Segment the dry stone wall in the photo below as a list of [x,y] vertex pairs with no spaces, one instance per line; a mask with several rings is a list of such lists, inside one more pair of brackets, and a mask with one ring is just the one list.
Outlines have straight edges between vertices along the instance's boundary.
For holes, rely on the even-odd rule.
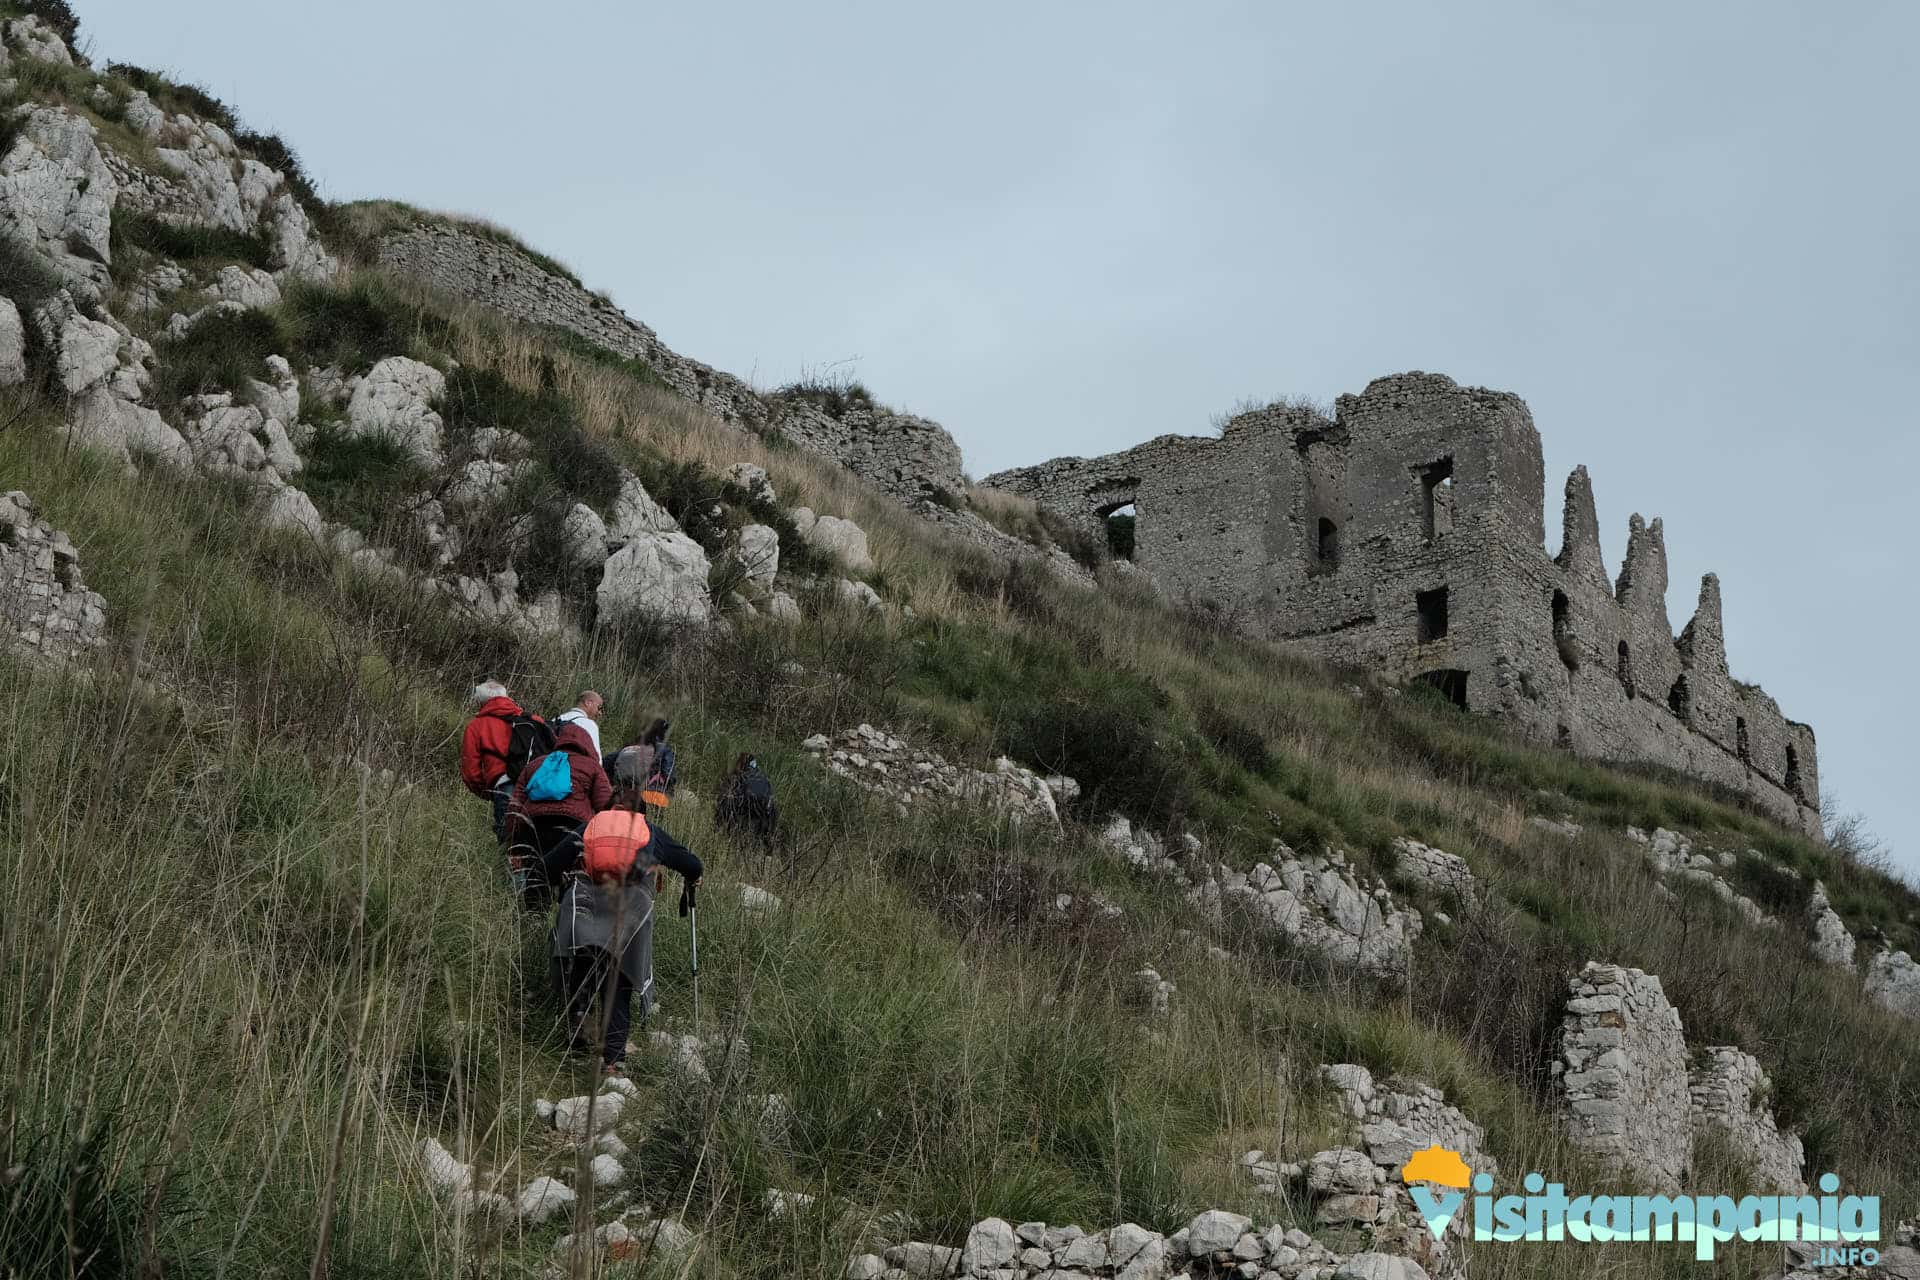
[[1123,452],[1094,458],[1068,457],[987,477],[984,485],[1025,496],[1098,534],[1111,512],[1133,509],[1134,562],[1171,595],[1211,601],[1252,634],[1284,640],[1332,661],[1435,684],[1463,706],[1513,721],[1536,737],[1604,758],[1655,762],[1732,787],[1790,826],[1819,833],[1817,753],[1812,729],[1787,719],[1762,689],[1733,680],[1727,668],[1718,579],[1703,579],[1695,616],[1676,639],[1666,614],[1667,566],[1662,522],[1632,518],[1624,564],[1616,578],[1606,573],[1588,474],[1577,468],[1565,486],[1561,551],[1545,550],[1545,482],[1540,439],[1524,401],[1509,394],[1459,386],[1441,374],[1409,373],[1374,380],[1360,395],[1340,396],[1333,416],[1278,406],[1238,415],[1214,438],[1163,436]]
[[625,358],[643,362],[667,387],[723,420],[756,432],[781,435],[803,448],[830,459],[892,495],[910,502],[963,488],[961,451],[947,432],[930,420],[877,408],[852,408],[835,415],[802,395],[762,396],[744,381],[671,351],[651,328],[628,317],[607,300],[558,275],[512,245],[474,228],[424,220],[387,236],[378,248],[380,265],[456,295],[482,303],[526,324],[563,330]]
[[1574,1144],[1665,1189],[1677,1189],[1691,1162],[1692,1131],[1687,1049],[1679,1015],[1666,998],[1659,978],[1633,968],[1589,962],[1573,982],[1562,1030],[1561,1088],[1565,1097],[1567,1130]]
[[77,554],[66,534],[41,521],[27,494],[16,491],[0,495],[0,621],[8,647],[59,662],[84,657],[104,643],[106,632],[105,599],[84,586]]
[[1772,1084],[1755,1058],[1736,1047],[1717,1046],[1704,1049],[1702,1064],[1691,1074],[1690,1091],[1695,1137],[1716,1133],[1724,1137],[1750,1162],[1762,1188],[1782,1194],[1801,1195],[1808,1189],[1803,1173],[1805,1149],[1799,1137],[1779,1130],[1771,1110],[1764,1103]]

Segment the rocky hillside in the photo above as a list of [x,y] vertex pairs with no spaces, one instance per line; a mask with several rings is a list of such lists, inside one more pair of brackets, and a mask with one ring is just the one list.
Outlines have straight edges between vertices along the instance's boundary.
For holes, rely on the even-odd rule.
[[[1684,1246],[1481,1243],[1426,1231],[1401,1171],[1436,1143],[1511,1191],[1529,1171],[1581,1189],[1802,1190],[1831,1170],[1850,1192],[1885,1196],[1882,1274],[1912,1274],[1920,1115],[1920,898],[1899,882],[1679,777],[1603,767],[1516,741],[1425,691],[1391,688],[1234,637],[1011,498],[969,492],[946,434],[849,386],[760,390],[688,360],[501,230],[398,207],[322,202],[288,148],[204,93],[132,67],[86,63],[60,0],[0,6],[0,851],[4,1135],[0,1267],[7,1275],[1150,1277],[1649,1276],[1693,1266]],[[623,1083],[595,1094],[547,995],[546,925],[513,906],[482,806],[454,776],[468,688],[492,676],[544,711],[598,688],[612,740],[671,715],[684,785],[665,822],[708,860],[697,1013],[685,923],[663,918],[654,939],[659,1003]],[[714,781],[738,751],[755,750],[777,786],[785,829],[775,854],[729,845],[709,821]],[[1808,1255],[1759,1241],[1722,1247],[1727,1275],[1779,1274]]]

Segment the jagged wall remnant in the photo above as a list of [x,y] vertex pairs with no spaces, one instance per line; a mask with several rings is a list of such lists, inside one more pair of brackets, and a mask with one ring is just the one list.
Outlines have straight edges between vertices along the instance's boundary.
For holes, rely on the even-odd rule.
[[1679,1187],[1692,1161],[1692,1131],[1688,1052],[1678,1011],[1668,1002],[1659,978],[1633,968],[1590,962],[1573,980],[1562,1031],[1561,1085],[1566,1103],[1565,1122],[1573,1144],[1654,1182],[1663,1189]]
[[960,448],[938,423],[874,406],[847,407],[836,413],[805,395],[776,393],[763,396],[742,380],[670,350],[651,328],[628,317],[611,302],[550,270],[514,246],[474,228],[425,219],[385,235],[377,252],[381,266],[492,308],[523,323],[560,329],[648,367],[667,387],[725,421],[762,434],[776,434],[837,463],[898,498],[910,502],[963,489]]
[[1788,719],[1762,689],[1733,680],[1727,668],[1718,580],[1703,579],[1696,614],[1676,640],[1666,614],[1667,564],[1661,523],[1633,516],[1624,566],[1615,580],[1605,570],[1588,473],[1577,468],[1566,483],[1561,551],[1546,553],[1541,440],[1525,403],[1511,394],[1459,386],[1441,374],[1407,373],[1374,380],[1361,394],[1340,396],[1333,416],[1279,405],[1238,415],[1217,438],[1166,436],[1103,458],[1063,458],[986,477],[983,485],[1021,495],[1099,534],[1110,513],[1133,511],[1133,560],[1171,594],[1205,600],[1250,633],[1287,641],[1326,659],[1437,685],[1461,706],[1511,720],[1532,735],[1597,757],[1660,763],[1734,788],[1790,826],[1819,834],[1818,767],[1813,729]]
[[0,496],[0,626],[5,629],[0,641],[57,662],[85,656],[104,642],[106,630],[105,600],[87,588],[81,576],[77,553],[66,535],[38,519],[36,509],[26,494],[15,490]]

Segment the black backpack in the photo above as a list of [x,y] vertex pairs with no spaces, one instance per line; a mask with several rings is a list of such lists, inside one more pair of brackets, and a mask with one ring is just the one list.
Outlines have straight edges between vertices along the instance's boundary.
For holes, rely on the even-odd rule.
[[522,712],[504,717],[509,727],[509,741],[505,754],[505,766],[509,778],[517,782],[528,763],[557,749],[555,734],[551,726],[537,716]]
[[764,842],[771,842],[777,826],[778,814],[770,780],[758,770],[752,770],[734,779],[723,792],[716,806],[716,825],[735,833],[750,835]]

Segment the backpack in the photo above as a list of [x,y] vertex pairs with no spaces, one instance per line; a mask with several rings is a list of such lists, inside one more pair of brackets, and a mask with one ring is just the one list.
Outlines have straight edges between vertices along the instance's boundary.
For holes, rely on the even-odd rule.
[[770,781],[763,773],[753,770],[734,779],[724,791],[716,807],[715,824],[732,831],[747,833],[763,841],[772,840],[779,816]]
[[557,749],[554,731],[550,725],[537,716],[523,712],[503,717],[509,728],[509,741],[504,755],[505,770],[509,777],[517,779],[530,762]]
[[583,837],[582,869],[588,878],[597,882],[620,882],[636,871],[644,872],[655,863],[650,854],[652,833],[643,814],[623,810],[608,810],[594,816],[586,827]]
[[534,802],[553,802],[567,799],[572,793],[571,763],[566,752],[554,751],[546,755],[527,782],[527,799]]
[[642,787],[642,797],[650,806],[663,807],[667,805],[673,785],[673,760],[671,749],[664,746],[641,743],[624,748],[615,757],[617,778],[624,783],[638,782]]

